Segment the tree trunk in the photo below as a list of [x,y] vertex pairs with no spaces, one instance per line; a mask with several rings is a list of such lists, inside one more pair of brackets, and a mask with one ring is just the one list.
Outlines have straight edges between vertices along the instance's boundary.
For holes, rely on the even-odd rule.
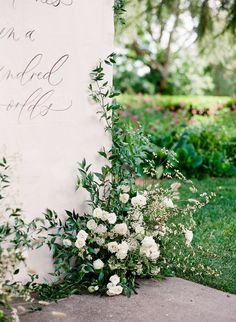
[[165,93],[167,86],[167,77],[163,77],[163,75],[161,81],[160,79],[159,93],[161,94],[165,94]]

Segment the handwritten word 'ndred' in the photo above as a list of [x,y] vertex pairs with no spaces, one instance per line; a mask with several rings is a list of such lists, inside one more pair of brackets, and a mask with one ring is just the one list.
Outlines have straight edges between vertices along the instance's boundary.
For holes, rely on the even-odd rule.
[[69,59],[69,55],[65,54],[55,61],[49,69],[49,70],[45,71],[39,70],[44,56],[43,54],[38,54],[32,58],[26,65],[23,71],[15,72],[5,66],[0,66],[0,81],[19,80],[20,84],[23,86],[30,82],[37,80],[38,81],[42,80],[47,81],[49,85],[54,86],[58,86],[63,80],[63,76],[56,77],[59,72]]

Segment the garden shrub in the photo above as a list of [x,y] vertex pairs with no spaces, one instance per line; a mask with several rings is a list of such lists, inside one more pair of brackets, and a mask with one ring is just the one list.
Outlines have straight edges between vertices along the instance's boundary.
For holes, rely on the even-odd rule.
[[[123,118],[129,122],[135,122],[141,125],[147,137],[152,144],[152,153],[148,153],[148,158],[144,162],[143,167],[148,166],[151,160],[158,166],[160,161],[159,152],[162,147],[175,151],[179,162],[178,166],[187,176],[191,176],[199,178],[207,175],[216,176],[234,176],[236,173],[236,132],[235,127],[236,123],[235,112],[227,107],[233,105],[233,99],[227,98],[207,98],[201,108],[198,108],[199,113],[189,113],[189,108],[191,105],[191,111],[196,110],[197,103],[201,102],[205,98],[194,98],[193,103],[186,105],[190,98],[185,97],[185,105],[181,96],[182,104],[178,110],[174,102],[180,101],[180,97],[167,97],[153,98],[147,97],[142,98],[144,100],[142,107],[138,106],[130,107],[137,101],[141,102],[140,98],[134,97],[130,100],[128,108],[122,114]],[[157,99],[164,106],[152,106]],[[210,109],[213,115],[209,115],[210,107],[210,102],[216,104]],[[208,109],[207,113],[201,112]],[[170,101],[173,105],[169,107]],[[196,104],[194,109],[192,104]]]

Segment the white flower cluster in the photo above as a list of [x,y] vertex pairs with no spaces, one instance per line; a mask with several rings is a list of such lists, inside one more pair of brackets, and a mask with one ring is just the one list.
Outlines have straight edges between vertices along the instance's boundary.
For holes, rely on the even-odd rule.
[[153,237],[151,236],[145,236],[141,243],[142,245],[140,250],[140,254],[146,256],[146,257],[152,259],[150,260],[155,260],[159,258],[160,254],[159,245],[157,245]]
[[[159,208],[163,214],[178,211],[171,198],[173,195],[173,200],[178,198],[178,191],[179,185],[173,184],[170,189],[171,193],[160,195],[154,198],[151,194],[147,192],[130,197],[130,188],[126,185],[119,187],[119,201],[123,210],[124,203],[129,210],[124,214],[118,216],[114,211],[109,212],[98,207],[92,211],[92,215],[86,215],[80,218],[82,224],[75,241],[75,246],[79,250],[78,255],[82,261],[90,262],[88,272],[92,270],[100,278],[109,272],[116,272],[109,279],[106,292],[109,296],[119,295],[123,292],[122,281],[128,269],[133,276],[139,275],[144,276],[147,274],[151,276],[156,276],[160,271],[159,263],[161,254],[160,249],[160,239],[165,237],[166,234],[175,233],[165,226],[165,222],[156,218]],[[149,204],[149,197],[152,201],[154,206],[154,223],[150,224],[145,218]],[[88,287],[88,291],[92,293],[97,291],[101,291],[103,287],[100,282],[93,279],[92,285]],[[183,226],[182,230],[185,235],[187,245],[190,245],[193,237],[192,231],[187,229]],[[73,244],[70,239],[65,239],[63,243],[65,247],[71,247]],[[148,214],[150,220],[152,220],[152,215]],[[162,214],[163,218],[169,218]],[[87,265],[83,263],[83,268]]]
[[129,244],[125,241],[121,241],[123,242],[119,244],[115,241],[111,242],[109,242],[107,246],[109,251],[116,254],[117,259],[123,260],[127,257],[129,249]]
[[135,207],[142,207],[146,206],[147,201],[145,196],[144,196],[140,194],[136,195],[138,196],[132,198],[131,201],[131,202],[134,208]]
[[104,264],[102,260],[98,259],[94,261],[93,264],[93,268],[96,270],[101,270],[104,266]]
[[[101,219],[103,221],[108,221],[108,223],[113,224],[115,224],[117,220],[117,217],[115,213],[110,213],[101,209],[102,208],[96,208],[93,212],[93,217],[99,219]],[[95,230],[96,228],[96,226],[92,226],[95,227],[90,230]],[[94,224],[94,221],[93,222]]]
[[83,248],[86,244],[86,242],[88,235],[84,230],[80,230],[78,234],[77,235],[77,239],[75,243],[75,246],[79,249]]
[[110,283],[107,284],[107,290],[108,288],[107,295],[111,296],[120,295],[122,293],[123,289],[121,285],[117,285],[120,283],[120,279],[118,275],[114,275],[110,277]]

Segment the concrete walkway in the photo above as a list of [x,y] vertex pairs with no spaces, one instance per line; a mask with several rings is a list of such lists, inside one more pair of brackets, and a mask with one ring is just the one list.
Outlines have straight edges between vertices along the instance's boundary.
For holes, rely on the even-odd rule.
[[123,296],[111,298],[88,295],[73,296],[56,304],[45,306],[41,312],[30,313],[21,316],[21,322],[60,322],[64,321],[71,322],[236,322],[236,295],[233,295],[212,289],[207,287],[177,278],[170,278],[166,280],[159,282],[148,280],[141,281],[138,295],[134,295],[129,299]]

